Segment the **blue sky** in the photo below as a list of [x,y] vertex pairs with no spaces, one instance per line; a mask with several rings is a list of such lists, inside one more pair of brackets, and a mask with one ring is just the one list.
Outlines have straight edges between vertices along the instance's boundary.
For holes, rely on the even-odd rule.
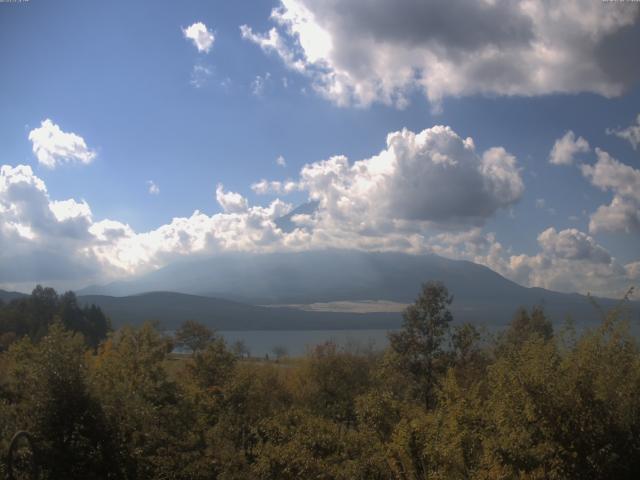
[[[7,166],[0,189],[0,239],[6,252],[0,255],[0,287],[26,289],[38,281],[68,288],[142,273],[187,256],[238,250],[275,250],[344,247],[430,252],[481,262],[522,284],[571,291],[617,294],[640,278],[639,159],[634,127],[640,108],[640,61],[627,42],[639,36],[638,6],[570,1],[562,7],[536,2],[498,2],[492,7],[461,4],[477,22],[470,24],[437,2],[335,2],[288,0],[281,2],[114,2],[32,0],[0,4],[0,164]],[[387,148],[387,135],[405,128],[423,137],[399,136],[402,147],[419,149],[403,160],[393,157],[380,178],[369,162],[366,174],[341,169],[337,181],[324,161],[337,155],[365,162]],[[52,164],[39,160],[32,135],[47,120],[59,131],[83,140],[64,152],[47,143]],[[293,237],[274,230],[273,219],[311,198],[320,201],[320,212],[314,218],[300,218],[300,231]],[[576,154],[568,166],[550,163],[551,148],[570,130],[590,147]],[[250,186],[261,180],[293,182],[292,193],[259,194]],[[199,21],[214,39],[208,49],[200,49],[184,32]],[[454,194],[450,209],[430,193],[441,187]],[[501,185],[491,183],[496,170],[477,171],[490,163],[508,177]],[[74,199],[66,214],[56,213],[50,202]],[[483,163],[484,153],[495,146],[504,150]],[[485,182],[481,192],[465,195],[477,182]],[[301,173],[305,165],[316,165],[312,178]],[[473,149],[460,150],[466,137],[473,138]],[[449,167],[435,165],[443,155],[450,160]],[[438,125],[450,127],[445,131],[429,130]],[[31,167],[18,175],[18,165]]]

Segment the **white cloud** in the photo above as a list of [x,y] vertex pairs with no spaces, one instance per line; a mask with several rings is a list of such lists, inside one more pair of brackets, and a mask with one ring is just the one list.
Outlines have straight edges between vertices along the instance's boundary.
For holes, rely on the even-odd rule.
[[501,208],[508,207],[519,200],[524,190],[516,159],[501,147],[490,148],[480,156],[476,151],[473,140],[460,138],[450,127],[435,126],[416,134],[407,130],[390,133],[387,137],[387,147],[376,156],[350,164],[346,157],[336,156],[327,160],[307,165],[301,170],[301,183],[311,199],[319,202],[321,207],[334,221],[351,222],[360,228],[388,221],[425,222],[446,226],[480,224]]
[[30,131],[28,137],[32,144],[33,151],[37,158],[39,163],[49,168],[54,168],[63,163],[77,163],[88,164],[92,162],[96,156],[96,153],[88,148],[83,138],[74,133],[69,133],[62,131],[60,127],[54,123],[49,118],[41,122],[41,126]]
[[286,167],[286,162],[285,158],[281,155],[279,155],[276,160],[276,164],[281,167]]
[[222,184],[219,184],[216,189],[216,199],[225,212],[230,213],[239,213],[247,211],[249,207],[248,202],[242,195],[234,192],[225,192]]
[[540,287],[558,291],[569,292],[590,293],[618,298],[638,279],[638,262],[622,265],[589,235],[576,229],[567,229],[559,231],[551,227],[538,234],[537,240],[540,250],[536,255],[513,254],[498,241],[493,233],[484,234],[479,228],[456,234],[441,234],[432,239],[434,253],[455,258],[464,258],[489,267],[505,276],[525,286]]
[[154,195],[158,195],[160,192],[160,190],[156,183],[152,180],[149,180],[145,183],[147,183],[148,189],[148,193]]
[[542,251],[534,256],[522,255],[511,256],[505,270],[510,277],[526,285],[537,286],[554,290],[569,292],[576,291],[582,293],[589,292],[616,297],[624,293],[634,280],[628,273],[625,266],[621,265],[602,246],[598,245],[592,237],[575,229],[568,229],[557,232],[555,228],[548,228],[537,237]]
[[596,165],[581,165],[582,174],[589,179],[593,185],[605,191],[609,190],[613,192],[613,197],[610,205],[602,205],[590,217],[589,232],[596,233],[602,231],[640,232],[640,170],[624,164],[613,158],[606,151],[596,148],[597,160]]
[[276,28],[270,29],[268,33],[263,35],[254,33],[250,27],[243,24],[240,28],[242,38],[246,39],[258,45],[265,51],[272,51],[278,54],[289,68],[302,73],[305,69],[305,63],[301,60],[296,60],[294,54],[290,49],[285,40],[279,33]]
[[[288,229],[279,227],[281,217],[292,212],[292,206],[277,198],[265,206],[251,205],[246,197],[218,185],[214,196],[222,211],[211,216],[196,210],[190,216],[178,217],[155,229],[138,233],[129,225],[113,219],[94,220],[89,204],[84,201],[51,199],[43,182],[28,166],[0,167],[0,245],[0,286],[40,281],[74,287],[144,272],[164,266],[183,257],[235,251],[262,252],[310,250],[328,248],[352,248],[373,251],[429,252],[479,262],[523,284],[561,290],[617,295],[639,274],[638,262],[621,265],[590,236],[575,229],[557,231],[551,227],[538,236],[540,251],[534,255],[515,254],[500,244],[494,233],[484,233],[483,224],[500,209],[507,209],[521,198],[524,188],[515,158],[498,146],[478,154],[472,139],[463,139],[448,127],[437,126],[415,133],[405,130],[388,134],[386,147],[376,155],[353,162],[340,155],[303,166],[298,179],[282,181],[261,181],[251,187],[258,193],[304,191],[316,206],[291,216]],[[600,188],[611,188],[627,200],[637,190],[622,180],[630,175],[598,149],[599,162],[584,172]]]
[[87,202],[77,202],[72,199],[56,201],[50,199],[44,182],[33,174],[31,167],[24,165],[13,167],[4,164],[0,169],[0,243],[3,247],[0,251],[0,284],[14,284],[27,281],[46,281],[84,279],[98,273],[99,268],[96,262],[83,249],[91,237],[87,230],[92,221],[92,214]]
[[[209,216],[196,210],[191,216],[177,218],[153,231],[136,232],[130,226],[113,219],[94,220],[89,205],[84,201],[50,199],[43,181],[27,166],[3,167],[0,188],[0,211],[3,233],[28,258],[42,252],[64,248],[66,262],[71,257],[81,260],[83,274],[107,277],[140,272],[159,267],[183,255],[229,251],[256,251],[295,250],[334,247],[421,252],[429,251],[428,238],[431,229],[464,229],[481,224],[500,208],[507,208],[519,199],[524,189],[515,158],[499,146],[477,154],[473,141],[461,138],[449,128],[436,126],[416,134],[406,130],[389,134],[386,148],[377,155],[352,163],[340,156],[306,165],[295,180],[259,182],[252,187],[257,193],[305,191],[311,201],[318,201],[317,212],[294,216],[292,224],[298,226],[284,233],[274,221],[291,210],[291,205],[277,199],[266,206],[251,206],[245,197],[218,184],[214,195],[223,212]],[[79,269],[78,262],[67,262]]]
[[196,22],[186,28],[182,29],[184,37],[192,41],[199,52],[209,53],[214,44],[215,38],[214,34],[210,31],[204,23],[200,22]]
[[570,260],[588,260],[595,263],[602,263],[609,264],[612,260],[611,256],[605,249],[598,245],[592,237],[576,229],[566,229],[558,232],[553,228],[548,228],[538,236],[538,242],[542,248],[544,253],[551,257]]
[[587,141],[583,137],[579,137],[576,139],[574,132],[570,130],[565,133],[565,135],[556,141],[550,153],[549,162],[556,165],[569,165],[573,164],[575,155],[579,153],[585,153],[590,151],[590,147]]
[[637,26],[639,7],[633,4],[607,4],[577,0],[558,2],[495,0],[479,2],[452,0],[445,2],[405,0],[353,0],[347,3],[336,1],[282,0],[270,16],[275,25],[265,34],[256,33],[247,25],[241,27],[242,36],[265,51],[277,54],[289,68],[309,77],[315,90],[337,104],[365,106],[375,102],[405,107],[412,92],[421,90],[436,108],[443,97],[479,94],[522,95],[526,96],[556,93],[592,92],[610,97],[619,95],[631,87],[640,77],[640,69],[630,63],[640,36]]
[[53,284],[61,284],[66,288],[154,269],[182,256],[227,251],[270,251],[295,242],[296,233],[284,242],[284,234],[276,227],[274,220],[288,213],[292,206],[276,199],[267,206],[249,206],[247,200],[238,193],[228,192],[220,185],[216,190],[216,198],[224,212],[208,216],[196,210],[190,217],[175,218],[170,222],[154,230],[137,233],[130,226],[116,220],[108,219],[94,221],[90,207],[85,201],[51,199],[43,181],[35,175],[29,166],[21,165],[14,167],[5,165],[0,168],[0,242],[3,246],[0,256],[0,285],[32,284],[41,281]]
[[252,184],[251,189],[257,194],[261,195],[273,193],[278,194],[289,194],[295,191],[299,191],[303,188],[301,184],[292,180],[282,181],[270,181],[263,179],[258,182]]
[[636,123],[631,125],[624,129],[607,129],[606,132],[608,134],[612,134],[617,136],[628,141],[632,146],[635,151],[640,147],[640,114],[636,118]]
[[70,219],[83,218],[90,220],[92,215],[91,210],[86,201],[78,202],[72,199],[60,201],[49,201],[49,209],[52,211],[58,222],[63,222]]

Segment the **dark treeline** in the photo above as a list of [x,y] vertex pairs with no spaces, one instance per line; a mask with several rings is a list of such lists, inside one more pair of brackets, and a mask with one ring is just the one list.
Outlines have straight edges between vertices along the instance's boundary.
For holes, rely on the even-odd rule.
[[577,334],[568,325],[556,332],[541,308],[517,311],[508,329],[491,339],[469,324],[452,326],[449,292],[439,283],[426,283],[414,305],[405,310],[403,329],[390,337],[390,347],[384,352],[322,344],[302,358],[270,362],[251,360],[231,351],[221,338],[194,322],[186,323],[176,338],[194,353],[181,357],[171,354],[174,344],[150,324],[137,328],[126,327],[112,333],[96,349],[59,313],[41,336],[30,332],[0,355],[0,449],[4,452],[15,430],[27,430],[33,434],[43,479],[398,479],[640,479],[640,353],[636,339],[630,334],[621,308],[608,313],[597,328]]
[[96,348],[100,342],[104,340],[111,329],[110,322],[100,308],[94,305],[82,307],[79,306],[75,293],[70,291],[59,296],[53,288],[46,288],[38,285],[29,296],[13,300],[5,304],[0,299],[0,351],[5,350],[15,341],[25,336],[37,342],[47,334],[50,326],[58,321],[68,330],[82,334],[87,344]]

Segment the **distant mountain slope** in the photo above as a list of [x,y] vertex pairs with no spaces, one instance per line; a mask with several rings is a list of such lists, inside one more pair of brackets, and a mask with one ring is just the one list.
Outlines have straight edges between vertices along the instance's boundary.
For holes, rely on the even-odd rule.
[[230,254],[174,264],[135,279],[117,282],[101,287],[89,287],[77,293],[82,294],[128,295],[153,291],[172,291],[232,299],[255,304],[305,303],[344,300],[366,300],[377,299],[407,302],[414,300],[422,282],[431,279],[443,280],[450,290],[469,299],[492,301],[496,296],[513,295],[523,288],[487,268],[470,262],[450,260],[434,255],[417,256],[398,253],[371,253],[341,250],[324,251],[263,254]]
[[3,302],[7,303],[15,299],[21,298],[27,295],[19,292],[8,291],[2,290],[0,288],[0,300]]
[[221,299],[169,292],[154,292],[145,294],[123,297],[88,295],[80,296],[79,301],[84,304],[96,304],[110,317],[115,328],[125,324],[136,325],[148,320],[160,321],[163,328],[174,329],[185,320],[196,320],[218,330],[275,330],[280,329],[299,330],[348,329],[375,328],[394,328],[400,325],[400,315],[396,313],[383,313],[367,314],[324,312],[309,312],[286,308],[259,307]]
[[[406,303],[414,302],[422,283],[428,280],[442,280],[454,295],[454,313],[458,320],[500,324],[506,323],[519,306],[543,305],[548,313],[558,322],[570,315],[577,322],[594,322],[599,319],[598,314],[585,296],[554,292],[539,288],[525,288],[505,278],[486,267],[466,261],[449,260],[435,255],[411,255],[399,253],[371,253],[342,250],[328,250],[312,252],[259,254],[232,254],[173,264],[157,271],[125,282],[117,282],[101,287],[89,287],[79,294],[129,295],[152,291],[170,291],[225,299],[254,304],[301,304],[319,302],[365,300],[385,300]],[[632,315],[637,319],[640,315],[639,302],[633,302]],[[601,299],[604,309],[613,306],[616,301]]]
[[[317,330],[397,328],[401,323],[401,313],[350,313],[307,311],[290,308],[254,306],[221,299],[169,292],[153,292],[144,294],[124,297],[93,295],[79,296],[81,304],[96,304],[110,317],[115,328],[126,324],[138,325],[147,320],[159,321],[163,328],[175,329],[186,319],[196,320],[218,330]],[[471,304],[458,301],[451,306],[455,322],[470,322],[492,328],[505,325],[511,318],[519,305],[511,302],[496,304]],[[600,321],[596,310],[579,296],[575,299],[566,296],[544,305],[547,312],[557,324],[570,314],[579,326],[585,326]],[[637,320],[640,309],[636,302],[634,315]]]

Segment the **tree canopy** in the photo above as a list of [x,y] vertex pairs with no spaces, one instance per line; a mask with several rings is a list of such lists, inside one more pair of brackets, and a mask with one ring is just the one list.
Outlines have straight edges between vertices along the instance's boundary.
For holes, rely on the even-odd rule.
[[[640,470],[640,347],[619,309],[606,316],[600,325],[577,333],[569,329],[554,329],[542,308],[521,309],[500,335],[486,335],[474,325],[454,323],[449,308],[453,298],[442,284],[425,283],[415,304],[406,309],[403,329],[390,336],[390,346],[384,351],[325,343],[309,350],[303,358],[280,358],[278,362],[247,357],[245,350],[229,347],[221,336],[191,324],[187,331],[203,333],[191,355],[172,353],[173,341],[152,324],[118,329],[93,348],[79,331],[86,327],[74,297],[39,288],[31,300],[7,304],[11,312],[22,311],[25,319],[50,318],[42,332],[21,330],[0,357],[0,452],[5,452],[12,435],[19,430],[29,430],[37,448],[37,459],[43,479],[170,479],[181,480],[230,479],[275,480],[303,478],[397,480],[436,479],[636,479]],[[0,455],[0,475],[5,474],[6,458]]]
[[25,336],[37,341],[45,336],[51,326],[57,321],[67,330],[81,334],[88,345],[95,348],[107,335],[111,329],[110,321],[100,308],[94,305],[80,305],[75,294],[70,291],[60,295],[53,289],[38,285],[29,296],[17,299],[5,304],[0,304],[0,349],[5,349],[14,341]]

